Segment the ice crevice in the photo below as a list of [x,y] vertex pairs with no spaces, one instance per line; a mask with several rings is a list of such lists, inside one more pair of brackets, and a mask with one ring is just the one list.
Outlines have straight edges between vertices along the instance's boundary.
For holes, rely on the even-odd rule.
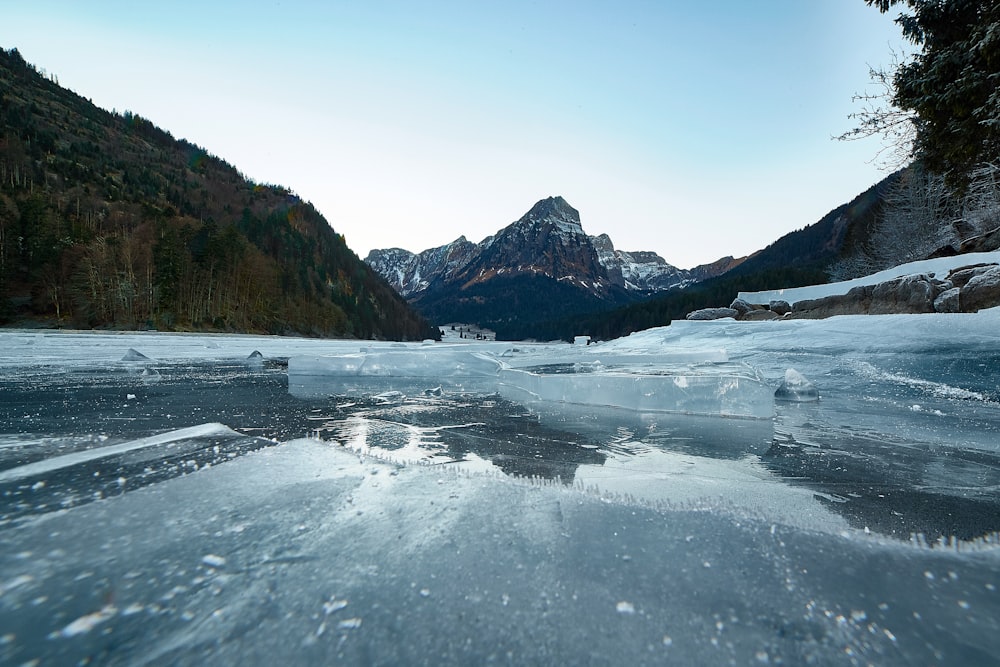
[[201,425],[173,430],[161,434],[112,445],[85,450],[51,458],[0,471],[0,483],[13,482],[107,457],[153,446],[167,444],[193,438],[217,436],[242,436],[239,433],[220,423],[207,423]]

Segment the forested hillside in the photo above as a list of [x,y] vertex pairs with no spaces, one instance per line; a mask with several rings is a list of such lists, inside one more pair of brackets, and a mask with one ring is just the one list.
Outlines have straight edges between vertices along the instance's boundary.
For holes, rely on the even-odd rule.
[[316,210],[285,187],[252,183],[226,162],[131,113],[115,114],[101,109],[40,73],[14,50],[0,53],[0,322],[129,329],[210,330],[417,340],[438,334],[352,252]]

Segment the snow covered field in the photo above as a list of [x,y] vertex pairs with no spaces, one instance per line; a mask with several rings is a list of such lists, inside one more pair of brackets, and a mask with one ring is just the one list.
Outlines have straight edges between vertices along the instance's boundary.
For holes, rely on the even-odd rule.
[[[682,322],[599,345],[481,343],[397,344],[242,336],[0,331],[0,664],[483,664],[991,664],[1000,651],[1000,342],[1000,309],[969,315],[861,316],[773,322]],[[791,367],[816,385],[819,401],[770,400]],[[699,392],[692,411],[638,401],[664,388]],[[733,396],[756,414],[722,415]]]

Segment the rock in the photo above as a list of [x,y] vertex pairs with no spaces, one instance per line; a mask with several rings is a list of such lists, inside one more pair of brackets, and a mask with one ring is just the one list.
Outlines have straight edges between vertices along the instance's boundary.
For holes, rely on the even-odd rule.
[[754,310],[754,306],[748,302],[742,299],[737,297],[729,307],[734,310],[737,311],[738,315],[743,316]]
[[869,285],[852,288],[847,294],[824,297],[816,299],[797,301],[789,317],[796,319],[820,319],[840,315],[868,314],[874,286]]
[[962,254],[973,252],[988,252],[1000,249],[1000,226],[998,228],[976,237],[970,238],[962,242],[959,247],[959,252]]
[[951,282],[953,287],[963,288],[973,277],[982,274],[997,266],[996,264],[976,264],[952,269],[946,279]]
[[772,300],[769,304],[769,310],[782,317],[792,311],[792,308],[788,301],[782,300]]
[[745,314],[740,315],[738,319],[742,321],[766,321],[780,319],[780,316],[771,310],[763,309],[755,309]]
[[949,244],[941,247],[932,252],[927,258],[931,259],[943,257],[951,257],[956,256],[961,253],[954,246]]
[[960,305],[960,288],[953,287],[941,293],[934,301],[934,311],[940,313],[954,313],[961,312]]
[[994,307],[1000,305],[1000,266],[994,266],[988,270],[972,277],[961,290],[960,297],[961,312],[977,312],[982,309]]
[[735,318],[739,315],[738,311],[732,308],[706,308],[693,311],[686,315],[686,320],[695,320],[699,321],[712,320],[727,318]]
[[945,290],[943,282],[927,274],[913,274],[878,284],[874,288],[870,305],[868,310],[869,314],[886,314],[929,313],[934,312],[934,301]]

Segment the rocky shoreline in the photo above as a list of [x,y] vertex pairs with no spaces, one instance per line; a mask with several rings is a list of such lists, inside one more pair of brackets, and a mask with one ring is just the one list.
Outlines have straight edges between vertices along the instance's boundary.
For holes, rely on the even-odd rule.
[[915,273],[872,284],[853,287],[845,293],[794,301],[772,299],[765,303],[755,303],[756,299],[745,296],[737,297],[729,307],[700,309],[687,314],[687,320],[710,320],[728,318],[744,321],[763,321],[779,319],[821,319],[839,315],[880,314],[955,313],[974,313],[982,309],[1000,306],[1000,263],[978,263],[952,268],[942,280],[932,272]]

